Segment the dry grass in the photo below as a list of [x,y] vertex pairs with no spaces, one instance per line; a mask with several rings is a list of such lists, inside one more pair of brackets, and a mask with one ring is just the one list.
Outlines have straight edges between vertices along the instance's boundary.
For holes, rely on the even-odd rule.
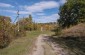
[[[53,38],[53,41],[57,43],[57,44],[61,44],[59,45],[66,49],[70,50],[69,55],[85,55],[85,23],[80,23],[82,24],[79,24],[75,26],[71,27],[67,29],[62,30],[62,34],[58,37]],[[51,37],[50,39],[52,39]],[[71,54],[72,53],[74,54]]]
[[65,37],[69,36],[73,37],[71,36],[76,37],[84,37],[85,35],[85,24],[84,23],[80,23],[82,24],[79,24],[70,28],[62,30],[62,35],[61,36]]

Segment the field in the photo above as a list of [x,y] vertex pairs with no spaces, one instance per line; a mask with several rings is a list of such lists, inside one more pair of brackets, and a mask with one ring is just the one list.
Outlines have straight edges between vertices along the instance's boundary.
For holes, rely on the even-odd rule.
[[40,32],[42,31],[30,31],[28,32],[27,30],[27,36],[23,37],[13,40],[7,48],[1,49],[0,50],[0,55],[26,55],[31,52],[32,48],[34,45],[34,44],[36,37],[37,37],[41,34],[46,34],[51,35],[53,33],[49,31]]

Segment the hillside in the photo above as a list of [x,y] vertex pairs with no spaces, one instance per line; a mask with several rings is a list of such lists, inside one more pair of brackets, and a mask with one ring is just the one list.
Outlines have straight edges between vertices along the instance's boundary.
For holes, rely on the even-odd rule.
[[68,55],[85,55],[85,24],[83,23],[76,25],[69,28],[64,29],[61,31],[61,35],[55,36],[50,38],[52,42],[55,42],[55,44],[60,44],[58,45],[62,47],[63,49],[64,47],[64,52],[65,50],[69,51],[69,54],[65,54]]
[[80,23],[82,24],[79,24],[70,28],[62,30],[62,35],[60,36],[66,37],[70,36],[71,37],[84,37],[85,35],[85,24],[84,23]]

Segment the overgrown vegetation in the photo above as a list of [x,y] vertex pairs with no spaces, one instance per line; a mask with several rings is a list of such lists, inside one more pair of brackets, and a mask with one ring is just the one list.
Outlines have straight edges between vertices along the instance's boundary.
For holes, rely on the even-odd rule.
[[10,27],[8,26],[12,25],[9,23],[11,22],[10,17],[8,17],[0,16],[0,48],[2,48],[8,46],[8,45],[10,42],[10,37],[12,37],[8,34],[10,33],[9,30],[10,32]]
[[[43,24],[41,23],[37,23],[33,22],[32,17],[30,14],[29,17],[26,17],[22,18],[15,23],[13,23],[11,22],[11,18],[9,17],[4,16],[0,16],[0,48],[4,48],[8,46],[12,40],[13,40],[20,37],[25,37],[26,36],[26,32],[29,31],[37,31],[35,30],[41,31],[41,26],[44,31],[47,30],[45,31],[50,30],[52,30],[54,26],[54,25],[51,24],[53,23],[47,23]],[[52,26],[53,26],[53,27],[52,28]],[[32,35],[33,35],[33,34],[32,33]]]
[[17,38],[18,37],[24,36],[25,34],[26,33],[22,30],[23,31],[18,31],[17,29],[17,25],[16,24],[12,24],[11,21],[10,17],[2,16],[0,16],[0,48],[3,48],[9,45],[9,44],[12,40],[13,39]]

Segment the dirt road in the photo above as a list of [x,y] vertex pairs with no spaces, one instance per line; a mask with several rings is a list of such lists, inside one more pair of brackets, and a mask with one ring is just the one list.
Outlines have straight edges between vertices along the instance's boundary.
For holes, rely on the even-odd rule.
[[35,47],[33,49],[32,53],[28,55],[68,55],[69,54],[68,50],[64,50],[63,48],[58,45],[60,44],[56,44],[50,41],[49,42],[49,37],[47,35],[43,34],[41,36],[40,34],[38,38],[37,36],[37,39],[35,43]]
[[36,43],[35,45],[36,47],[32,49],[34,50],[32,55],[44,55],[44,50],[43,46],[44,44],[42,35],[41,35],[36,39],[38,40],[34,43]]

